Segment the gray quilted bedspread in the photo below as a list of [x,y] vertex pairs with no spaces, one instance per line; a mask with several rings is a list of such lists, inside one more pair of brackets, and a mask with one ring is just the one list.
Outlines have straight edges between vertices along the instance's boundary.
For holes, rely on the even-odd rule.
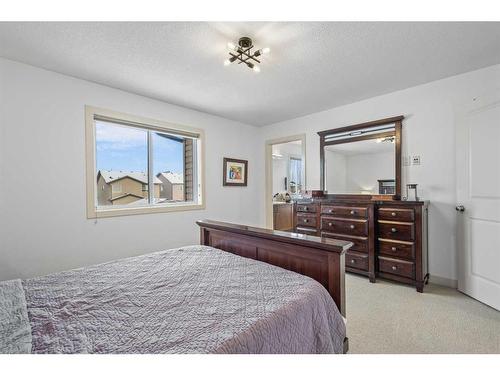
[[244,258],[206,246],[191,246],[140,256],[36,278],[23,281],[32,336],[32,352],[37,353],[341,353],[345,334],[345,324],[336,306],[324,287],[308,277],[260,262]]
[[6,354],[9,353],[29,353],[31,350],[31,331],[28,319],[25,297],[23,292],[21,280],[12,280],[0,282],[0,353]]

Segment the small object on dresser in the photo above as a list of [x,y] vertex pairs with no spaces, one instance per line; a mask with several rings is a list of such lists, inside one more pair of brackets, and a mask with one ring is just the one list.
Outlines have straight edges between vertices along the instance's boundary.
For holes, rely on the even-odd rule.
[[273,202],[283,202],[290,203],[292,199],[289,193],[287,192],[283,192],[281,193],[277,193],[274,195],[273,196]]
[[378,194],[382,195],[385,194],[393,195],[395,194],[395,190],[396,184],[394,179],[387,179],[385,180],[378,180],[379,188]]
[[307,190],[303,192],[303,198],[320,198],[324,197],[327,193],[326,191],[320,190]]
[[406,195],[403,199],[403,200],[412,201],[419,201],[419,198],[417,192],[417,184],[407,184],[406,187]]

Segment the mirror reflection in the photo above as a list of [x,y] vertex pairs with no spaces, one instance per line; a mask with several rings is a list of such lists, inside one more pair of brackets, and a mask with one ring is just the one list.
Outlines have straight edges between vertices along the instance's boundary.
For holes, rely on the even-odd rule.
[[284,143],[272,145],[273,189],[273,196],[276,200],[277,196],[289,194],[292,195],[300,192],[303,188],[303,177],[302,146],[302,141],[291,141]]
[[384,194],[395,194],[395,135],[385,133],[376,138],[365,139],[346,139],[345,143],[327,144],[324,148],[325,172],[325,187],[329,194],[369,194],[373,195]]

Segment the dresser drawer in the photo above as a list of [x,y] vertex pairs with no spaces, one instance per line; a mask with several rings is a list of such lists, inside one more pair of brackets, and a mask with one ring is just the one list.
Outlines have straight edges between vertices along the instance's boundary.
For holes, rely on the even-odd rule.
[[313,213],[317,212],[317,204],[299,204],[298,202],[297,207],[297,212],[309,212]]
[[378,209],[378,218],[382,220],[403,221],[414,221],[414,209],[388,208],[384,207]]
[[322,232],[321,235],[323,237],[341,240],[349,241],[353,243],[353,246],[348,250],[351,251],[356,251],[366,253],[368,253],[368,239],[364,237],[358,237],[352,236],[342,235],[326,232]]
[[379,253],[385,255],[391,256],[395,256],[410,259],[414,259],[415,255],[414,248],[414,244],[410,242],[393,241],[383,240],[379,240],[378,245]]
[[313,236],[319,236],[319,231],[314,228],[301,227],[297,226],[294,232],[302,234],[305,234]]
[[387,221],[382,221],[378,220],[378,237],[384,239],[390,239],[408,241],[414,241],[414,224],[412,223],[395,222]]
[[362,270],[368,271],[368,256],[369,255],[358,253],[353,252],[349,250],[346,252],[345,259],[345,266]]
[[379,271],[382,272],[396,275],[409,278],[414,278],[415,271],[413,262],[379,256],[378,259],[379,267]]
[[316,227],[317,225],[317,219],[316,214],[297,213],[297,221],[296,225],[299,226],[312,227]]
[[346,217],[359,218],[367,218],[368,212],[368,208],[358,207],[352,207],[332,205],[321,205],[321,214],[328,214],[336,216]]
[[338,234],[344,234],[358,236],[368,236],[368,220],[355,219],[351,220],[349,219],[345,219],[326,217],[321,217],[321,228],[323,231],[330,232]]

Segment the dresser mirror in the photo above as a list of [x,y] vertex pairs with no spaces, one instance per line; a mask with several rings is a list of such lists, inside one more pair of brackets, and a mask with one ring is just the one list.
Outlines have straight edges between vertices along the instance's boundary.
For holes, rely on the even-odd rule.
[[399,199],[401,195],[401,131],[403,116],[390,118],[334,129],[319,132],[320,140],[321,189],[335,195],[352,195],[385,196],[389,199]]

